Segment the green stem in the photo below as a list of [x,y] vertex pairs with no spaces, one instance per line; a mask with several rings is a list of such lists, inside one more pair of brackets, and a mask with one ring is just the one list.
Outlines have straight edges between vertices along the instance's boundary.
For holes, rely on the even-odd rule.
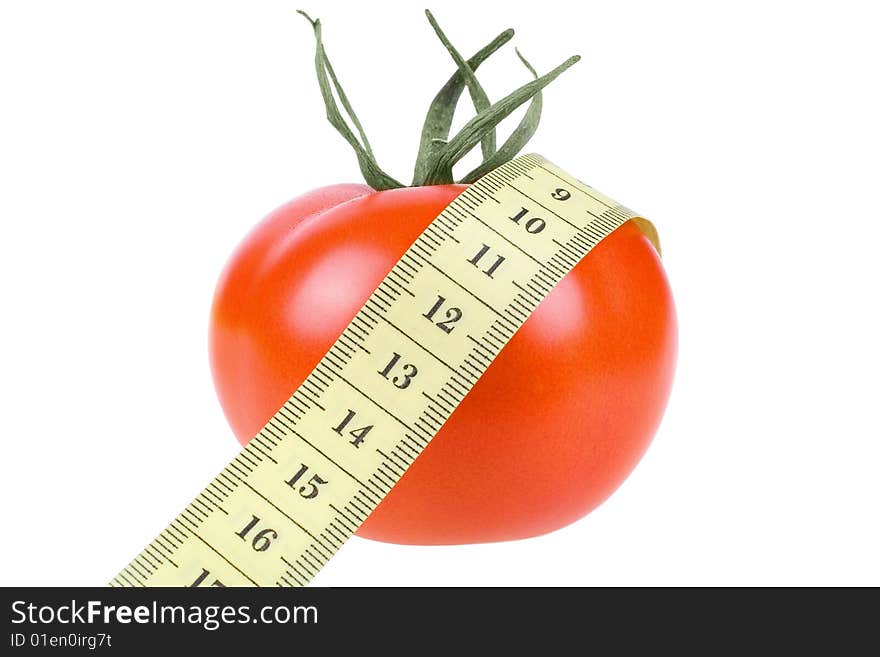
[[435,167],[426,177],[425,185],[453,183],[452,167],[476,145],[486,131],[493,128],[520,106],[534,96],[566,70],[580,60],[580,56],[573,56],[547,74],[524,85],[479,114],[468,122],[455,137],[444,146],[437,160]]
[[[319,86],[325,105],[328,120],[349,143],[355,151],[361,171],[367,183],[376,190],[396,188],[404,186],[382,170],[377,163],[365,134],[332,68],[323,46],[321,25],[319,19],[314,20],[303,11],[297,11],[309,21],[313,28],[316,40],[316,50],[315,63]],[[333,94],[334,87],[340,100],[363,140],[363,146],[357,139],[340,112]]]
[[[430,10],[425,9],[425,13],[436,34],[453,59],[463,77],[469,91],[475,109],[478,113],[488,108],[491,104],[489,98],[468,64],[454,47],[439,26]],[[490,158],[496,152],[496,139],[495,130],[493,129],[484,135],[481,141],[483,160]]]
[[[518,125],[501,147],[491,157],[487,158],[477,167],[461,178],[460,182],[467,184],[473,183],[482,176],[512,159],[528,142],[535,133],[539,125],[543,104],[542,95],[540,90],[532,99],[528,109]],[[520,52],[517,48],[515,51],[521,61],[537,80],[538,75],[536,71]]]
[[[517,55],[535,78],[493,105],[474,73],[484,61],[513,37],[513,30],[505,30],[468,60],[464,60],[439,26],[430,11],[425,12],[435,33],[455,62],[457,69],[433,99],[424,121],[412,186],[454,183],[452,168],[478,143],[482,146],[483,162],[463,177],[461,182],[470,183],[514,157],[534,135],[540,120],[543,103],[541,91],[564,71],[579,60],[578,56],[572,57],[546,75],[538,77],[534,69],[517,49]],[[321,23],[304,12],[298,11],[311,23],[316,41],[315,67],[328,121],[352,147],[366,182],[377,191],[405,186],[384,171],[378,164],[366,134],[332,67],[323,45]],[[465,86],[469,91],[476,113],[451,140],[449,135],[456,108]],[[530,105],[518,125],[499,149],[496,143],[495,127],[519,107],[530,100]],[[341,113],[336,97],[346,114]]]
[[[424,185],[427,174],[434,167],[434,163],[448,137],[457,104],[465,85],[464,76],[459,68],[450,78],[433,99],[426,116],[423,126],[419,150],[417,157],[412,185],[417,186]],[[512,38],[515,33],[511,28],[501,33],[469,59],[467,63],[470,70],[475,71],[484,61]]]

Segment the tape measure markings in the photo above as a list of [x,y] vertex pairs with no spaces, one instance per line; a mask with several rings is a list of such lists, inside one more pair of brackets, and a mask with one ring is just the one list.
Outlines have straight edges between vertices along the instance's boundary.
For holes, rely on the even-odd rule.
[[387,275],[311,373],[254,438],[163,532],[111,581],[111,585],[305,585],[334,554],[406,471],[504,346],[554,286],[594,245],[635,214],[568,176],[537,155],[515,159],[472,184],[426,228]]

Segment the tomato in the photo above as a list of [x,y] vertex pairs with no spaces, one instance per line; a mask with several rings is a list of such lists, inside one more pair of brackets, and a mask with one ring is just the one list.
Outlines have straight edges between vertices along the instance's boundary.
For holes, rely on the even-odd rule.
[[[419,457],[356,532],[363,537],[399,543],[446,544],[511,540],[549,532],[582,517],[607,497],[636,465],[657,427],[670,392],[676,352],[677,331],[672,295],[656,250],[637,225],[629,221],[604,240],[561,280],[504,348]],[[245,445],[305,379],[395,263],[430,222],[467,186],[454,183],[453,166],[479,143],[484,161],[458,181],[469,183],[514,157],[534,133],[541,115],[541,90],[580,59],[575,55],[541,77],[519,53],[519,57],[534,79],[492,104],[476,77],[476,68],[514,36],[507,29],[465,61],[427,10],[430,25],[456,64],[456,70],[432,101],[425,119],[411,187],[406,187],[379,167],[362,126],[330,65],[322,40],[321,22],[306,15],[316,38],[315,66],[328,120],[353,148],[367,185],[334,185],[313,191],[276,210],[253,229],[233,255],[218,282],[211,314],[210,353],[214,380],[223,409],[238,439]],[[466,86],[477,114],[453,136],[449,133],[458,101]],[[529,104],[517,127],[501,146],[496,143],[495,126],[524,103]]]
[[[552,531],[580,518],[608,497],[636,465],[656,430],[670,392],[676,355],[677,331],[672,295],[657,252],[635,224],[629,221],[604,240],[554,288],[507,345],[416,461],[358,530],[359,536],[391,542],[415,544],[454,544],[518,539]],[[465,188],[461,185],[439,185],[374,191],[368,186],[351,184],[320,188],[279,208],[256,226],[234,253],[217,284],[210,324],[210,363],[222,407],[238,439],[245,445],[305,379],[392,266],[434,217]]]

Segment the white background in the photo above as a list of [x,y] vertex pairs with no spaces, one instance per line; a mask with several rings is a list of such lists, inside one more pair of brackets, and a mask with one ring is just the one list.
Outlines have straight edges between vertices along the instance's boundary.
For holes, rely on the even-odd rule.
[[[878,370],[880,119],[877,24],[866,2],[542,2],[436,2],[435,13],[455,44],[468,56],[506,26],[518,28],[514,43],[544,72],[575,52],[585,59],[546,90],[543,126],[529,148],[657,222],[679,311],[681,357],[669,410],[647,456],[614,497],[585,519],[551,535],[513,543],[441,548],[402,547],[352,539],[316,579],[320,585],[880,585]],[[359,179],[354,157],[325,120],[314,77],[312,33],[289,0],[273,2],[3,2],[0,6],[0,430],[5,450],[0,458],[0,585],[103,584],[134,556],[235,453],[237,446],[214,395],[207,359],[207,319],[214,283],[233,246],[267,211],[312,187]],[[415,3],[311,1],[305,8],[323,19],[328,51],[386,169],[403,178],[411,171],[424,109],[454,67]],[[488,92],[495,100],[528,79],[509,45],[479,70]],[[460,125],[472,111],[465,100]]]

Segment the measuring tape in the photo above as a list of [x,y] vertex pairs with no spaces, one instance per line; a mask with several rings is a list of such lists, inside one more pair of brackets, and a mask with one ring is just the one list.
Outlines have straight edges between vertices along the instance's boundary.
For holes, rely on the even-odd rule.
[[[112,586],[305,586],[376,507],[438,431],[500,351],[550,291],[596,244],[636,214],[573,178],[538,155],[526,155],[506,163],[469,186],[422,233],[383,280],[310,375],[235,459],[205,488],[167,528],[111,581]],[[657,238],[650,223],[637,219],[653,242]]]

